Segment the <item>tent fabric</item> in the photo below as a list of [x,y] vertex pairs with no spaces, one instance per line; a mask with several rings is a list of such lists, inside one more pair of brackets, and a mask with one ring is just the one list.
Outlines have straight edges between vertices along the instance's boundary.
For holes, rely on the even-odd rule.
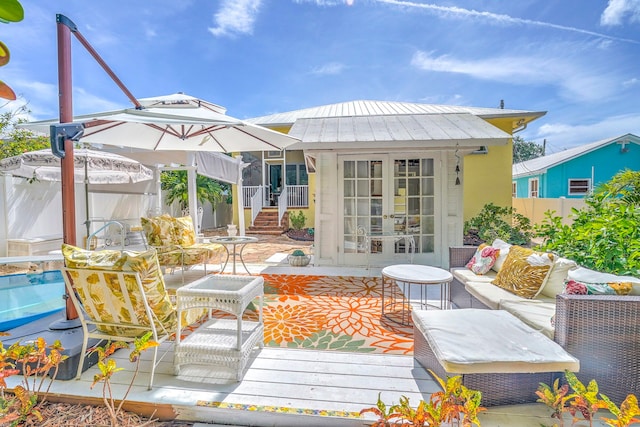
[[241,160],[220,153],[202,152],[196,152],[196,165],[198,174],[214,179],[237,185],[240,184],[241,176],[239,166],[245,165]]

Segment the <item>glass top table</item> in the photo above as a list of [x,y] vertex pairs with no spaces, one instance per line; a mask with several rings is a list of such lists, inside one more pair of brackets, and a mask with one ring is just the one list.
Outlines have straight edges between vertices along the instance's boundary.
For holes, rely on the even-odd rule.
[[220,236],[211,238],[209,242],[220,244],[225,248],[226,254],[226,258],[220,272],[224,272],[229,260],[230,256],[232,257],[232,274],[236,274],[236,256],[238,257],[248,274],[251,274],[243,259],[243,253],[244,249],[247,244],[259,242],[259,239],[255,237],[243,236]]

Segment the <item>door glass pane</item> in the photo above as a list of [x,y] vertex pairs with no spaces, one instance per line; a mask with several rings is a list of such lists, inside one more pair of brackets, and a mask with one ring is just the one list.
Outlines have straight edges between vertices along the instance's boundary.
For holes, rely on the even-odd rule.
[[433,176],[428,178],[423,178],[422,181],[421,194],[424,195],[434,195],[434,180]]
[[355,162],[353,161],[345,161],[344,164],[344,173],[343,171],[344,178],[355,178]]
[[344,202],[344,212],[345,216],[350,216],[355,215],[356,211],[355,210],[355,200],[351,199],[345,199]]
[[368,161],[358,161],[357,164],[357,177],[360,178],[367,178],[369,177],[368,172]]
[[370,204],[368,199],[358,199],[357,202],[357,216],[361,217],[365,217],[365,218],[369,216],[369,208]]
[[382,198],[376,198],[371,200],[371,215],[374,216],[381,216],[383,211],[383,209]]
[[351,180],[345,180],[344,183],[344,197],[351,197],[355,196],[355,181]]
[[368,197],[370,193],[369,192],[369,184],[367,180],[358,180],[357,183],[357,196],[360,197]]

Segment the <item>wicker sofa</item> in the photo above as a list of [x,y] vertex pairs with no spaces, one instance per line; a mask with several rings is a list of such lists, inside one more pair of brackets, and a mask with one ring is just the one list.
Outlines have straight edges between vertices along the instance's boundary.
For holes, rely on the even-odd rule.
[[[532,299],[519,297],[501,289],[496,291],[496,286],[491,283],[495,277],[495,271],[481,276],[474,274],[465,267],[476,252],[476,246],[450,247],[450,267],[454,277],[450,287],[451,300],[455,308],[475,308],[507,310],[533,328],[546,334],[580,361],[580,372],[576,374],[585,384],[593,378],[597,381],[600,391],[619,404],[629,393],[640,397],[640,279],[625,277],[620,279],[633,282],[633,288],[630,295],[568,295],[561,291],[552,296],[553,289],[546,289],[547,295],[541,294]],[[562,278],[562,273],[555,280]]]

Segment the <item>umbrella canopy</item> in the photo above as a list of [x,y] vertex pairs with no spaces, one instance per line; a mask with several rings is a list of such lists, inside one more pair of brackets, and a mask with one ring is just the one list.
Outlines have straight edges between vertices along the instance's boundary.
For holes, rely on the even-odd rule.
[[[84,115],[74,117],[73,122],[83,124],[84,130],[81,140],[86,143],[121,146],[152,150],[208,151],[229,153],[234,152],[282,150],[299,140],[285,134],[245,122],[227,115],[223,107],[182,93],[171,95],[140,99],[141,109],[132,108]],[[58,119],[26,123],[19,126],[35,131],[49,134],[49,125],[58,123]]]
[[[78,183],[85,183],[85,173],[89,184],[114,184],[135,183],[155,178],[153,171],[135,160],[117,154],[81,148],[74,150],[74,180]],[[25,153],[0,160],[0,172],[6,172],[16,176],[43,181],[61,181],[61,159],[53,155],[51,149],[46,149]]]
[[[137,100],[141,107],[77,116],[73,118],[73,122],[83,124],[84,130],[80,138],[83,143],[100,144],[149,150],[172,150],[192,152],[220,152],[224,153],[258,151],[279,151],[299,141],[297,138],[228,116],[224,107],[181,93],[142,99]],[[48,134],[50,130],[50,125],[59,123],[59,120],[47,120],[21,124],[20,127]],[[196,223],[195,173],[189,179],[189,209]],[[240,221],[243,221],[242,207]]]

